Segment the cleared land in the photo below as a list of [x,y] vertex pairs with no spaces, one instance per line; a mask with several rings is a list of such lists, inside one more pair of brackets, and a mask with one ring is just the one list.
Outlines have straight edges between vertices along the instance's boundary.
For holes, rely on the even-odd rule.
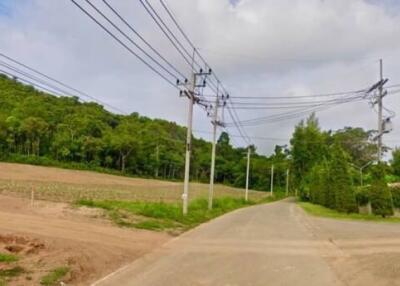
[[[182,183],[170,182],[158,180],[124,177],[97,173],[95,172],[70,170],[19,164],[4,163],[0,163],[0,193],[5,194],[17,195],[21,197],[30,198],[32,188],[35,193],[35,198],[59,202],[72,202],[81,199],[95,199],[154,201],[174,202],[181,201],[181,196],[183,188]],[[215,197],[222,197],[230,196],[239,198],[244,196],[243,190],[216,184],[215,189]],[[207,196],[208,188],[208,184],[191,183],[190,190],[190,198],[193,199]],[[265,192],[249,191],[249,199],[258,200],[268,196]]]

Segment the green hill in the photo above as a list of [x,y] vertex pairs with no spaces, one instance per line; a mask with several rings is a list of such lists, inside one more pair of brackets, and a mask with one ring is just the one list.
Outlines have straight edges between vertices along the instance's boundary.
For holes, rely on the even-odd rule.
[[[181,180],[184,172],[184,157],[186,129],[173,122],[145,117],[135,112],[127,116],[111,113],[95,102],[81,103],[77,97],[59,97],[42,92],[21,83],[4,75],[0,75],[0,157],[5,161],[9,161],[76,168],[122,172],[129,175]],[[232,148],[228,133],[223,133],[218,141],[216,167],[216,182],[243,187],[245,182],[245,167],[244,148]],[[211,143],[194,137],[193,146],[191,172],[192,179],[207,182],[209,178]],[[268,168],[268,158],[256,154],[252,163],[258,167],[252,171],[252,188],[267,189],[266,175]],[[282,174],[282,185],[285,178]]]

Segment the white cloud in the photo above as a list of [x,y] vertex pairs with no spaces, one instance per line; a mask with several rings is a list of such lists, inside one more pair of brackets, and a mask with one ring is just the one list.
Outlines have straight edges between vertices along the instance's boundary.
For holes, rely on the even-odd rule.
[[[260,95],[298,95],[363,88],[374,83],[378,78],[378,58],[383,57],[385,75],[394,83],[400,82],[400,61],[398,55],[400,44],[400,17],[398,13],[394,13],[390,1],[385,5],[377,2],[358,0],[339,0],[333,1],[311,0],[243,0],[233,5],[227,0],[169,0],[167,2],[188,34],[234,96]],[[0,15],[1,51],[55,76],[128,112],[137,111],[147,116],[164,118],[186,124],[186,100],[178,97],[177,92],[104,33],[69,1],[32,0],[13,2],[10,13]],[[188,67],[137,1],[109,0],[137,30],[183,72],[188,73]],[[376,128],[376,116],[365,102],[338,107],[320,114],[322,126],[327,129],[338,128],[348,125],[357,125],[370,129]],[[296,119],[286,122],[247,129],[250,136],[289,137]],[[194,129],[210,130],[209,121],[201,110],[196,109]],[[244,119],[268,115],[273,112],[263,110],[251,111],[238,111],[240,117]],[[394,94],[385,98],[386,105],[400,114],[400,101]],[[273,142],[255,140],[259,150],[267,153],[273,150]],[[386,137],[393,140],[400,137],[400,126],[395,126],[394,132]],[[158,1],[151,1],[163,17],[167,18]],[[92,0],[97,6],[105,8],[101,0]],[[400,144],[400,141],[390,141],[390,145]]]

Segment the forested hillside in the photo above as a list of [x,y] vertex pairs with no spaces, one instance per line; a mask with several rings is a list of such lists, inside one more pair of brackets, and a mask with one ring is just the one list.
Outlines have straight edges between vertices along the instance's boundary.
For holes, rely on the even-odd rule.
[[[183,179],[186,129],[172,122],[158,119],[152,119],[133,113],[127,116],[110,113],[97,103],[83,103],[73,97],[58,97],[38,91],[30,87],[0,74],[0,152],[3,160],[34,162],[34,159],[41,159],[41,162],[62,162],[66,164],[79,164],[93,169],[98,168],[114,169],[131,175],[169,179]],[[216,167],[216,182],[239,186],[245,186],[245,149],[233,148],[227,133],[222,133],[218,141]],[[276,185],[284,185],[287,165],[287,156],[281,148],[277,148],[277,154],[269,158],[255,154],[252,158],[251,187],[260,190],[267,190],[269,186],[269,171],[271,164],[275,161]],[[209,180],[211,143],[194,137],[191,169],[192,179],[205,182]]]

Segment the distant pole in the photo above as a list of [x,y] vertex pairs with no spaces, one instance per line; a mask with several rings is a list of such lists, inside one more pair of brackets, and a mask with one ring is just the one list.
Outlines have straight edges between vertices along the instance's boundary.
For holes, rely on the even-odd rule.
[[271,168],[271,183],[270,190],[271,196],[273,195],[273,191],[274,177],[274,165],[272,165]]
[[31,190],[31,207],[34,207],[34,188],[32,185]]
[[217,84],[217,94],[215,102],[215,109],[214,111],[212,125],[213,123],[213,131],[212,152],[211,162],[210,181],[209,189],[208,204],[208,209],[211,210],[213,205],[213,201],[214,183],[215,163],[216,149],[216,137],[218,121],[218,113],[219,97],[218,90],[219,86]]
[[159,145],[157,142],[156,151],[156,165],[157,163],[156,168],[155,177],[158,178],[159,168]]
[[363,170],[364,169],[360,168],[360,182],[361,188],[363,185]]
[[289,192],[289,169],[287,169],[286,172],[286,196],[288,196]]
[[379,86],[378,108],[378,162],[380,162],[382,158],[382,143],[383,129],[383,125],[382,112],[383,106],[382,102],[383,94],[383,83],[382,85],[383,79],[383,62],[381,58],[380,60],[380,77],[381,83]]
[[246,186],[245,197],[245,201],[249,200],[248,199],[248,195],[249,181],[249,176],[250,160],[250,146],[248,147],[247,158],[247,162],[246,179]]

